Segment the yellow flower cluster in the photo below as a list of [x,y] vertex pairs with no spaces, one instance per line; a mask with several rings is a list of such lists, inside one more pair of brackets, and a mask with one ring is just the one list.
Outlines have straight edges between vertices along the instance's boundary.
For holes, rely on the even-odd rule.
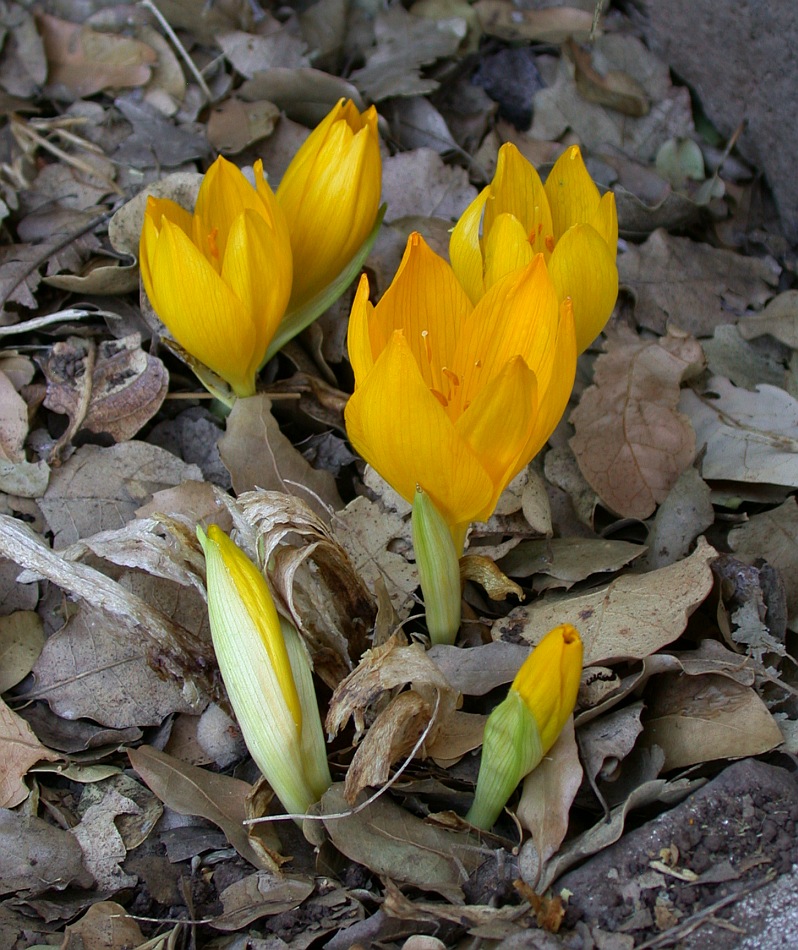
[[144,287],[156,313],[182,348],[226,382],[238,397],[254,394],[256,374],[272,351],[275,339],[282,345],[333,302],[360,268],[377,221],[381,178],[381,170],[376,111],[373,106],[361,114],[351,101],[340,101],[308,138],[292,160],[275,195],[264,176],[261,162],[254,163],[254,187],[236,166],[220,157],[205,174],[193,214],[171,200],[149,197],[140,244],[140,264]]

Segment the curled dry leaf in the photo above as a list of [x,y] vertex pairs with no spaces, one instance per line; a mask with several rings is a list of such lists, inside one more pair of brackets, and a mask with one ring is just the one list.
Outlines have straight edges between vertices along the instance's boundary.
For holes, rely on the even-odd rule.
[[683,678],[677,674],[666,674],[651,681],[649,685],[650,707],[643,741],[659,746],[665,753],[665,769],[670,770],[714,760],[758,755],[772,750],[783,742],[781,731],[755,690],[726,677],[710,674]]
[[640,720],[644,710],[644,704],[640,701],[609,713],[581,727],[579,735],[581,752],[588,778],[593,782],[600,778],[606,781],[613,781],[620,763],[629,755],[644,727]]
[[665,498],[681,473],[692,463],[695,452],[695,436],[687,418],[677,410],[681,380],[703,364],[701,345],[693,338],[669,335],[655,342],[642,342],[636,337],[611,340],[607,352],[596,361],[594,385],[585,391],[579,405],[570,417],[577,431],[570,443],[584,476],[608,507],[624,517],[647,518]]
[[312,878],[285,874],[278,871],[261,870],[237,881],[224,889],[219,895],[223,908],[222,915],[214,919],[211,925],[214,929],[227,932],[241,930],[260,918],[284,913],[295,909],[314,891],[314,884]]
[[162,362],[141,350],[139,333],[121,339],[103,341],[98,347],[91,340],[73,337],[55,344],[41,364],[47,383],[46,407],[70,418],[67,438],[61,437],[58,444],[63,445],[82,428],[97,433],[106,433],[116,442],[125,442],[138,432],[158,411],[167,393],[169,381],[168,373]]
[[684,560],[646,575],[623,575],[604,588],[577,595],[545,598],[532,605],[519,607],[493,626],[493,639],[525,640],[535,645],[556,624],[570,623],[579,630],[583,640],[585,666],[605,663],[610,660],[646,657],[677,639],[685,628],[689,616],[711,591],[713,582],[710,564],[718,553],[701,537],[694,553]]
[[88,807],[82,817],[80,823],[71,829],[83,852],[85,864],[101,890],[107,893],[135,886],[138,881],[137,876],[128,874],[121,866],[127,855],[127,849],[115,821],[125,816],[140,814],[139,806],[132,800],[113,789],[108,789],[102,800]]
[[273,563],[268,578],[273,592],[304,637],[311,651],[315,670],[331,688],[335,688],[366,648],[368,634],[373,626],[376,610],[374,600],[340,544],[335,540],[326,524],[301,500],[278,492],[245,492],[235,504],[227,502],[238,529],[247,537],[252,551],[262,550],[263,563]]

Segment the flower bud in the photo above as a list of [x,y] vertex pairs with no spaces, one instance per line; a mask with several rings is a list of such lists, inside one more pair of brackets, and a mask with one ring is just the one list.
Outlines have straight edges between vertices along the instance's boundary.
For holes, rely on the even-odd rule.
[[525,661],[515,678],[504,701],[493,710],[486,723],[480,768],[474,802],[465,819],[472,824],[487,830],[494,824],[506,802],[521,780],[537,766],[556,741],[574,708],[581,675],[583,651],[581,639],[575,628],[563,623],[548,633]]
[[331,784],[324,741],[308,656],[297,632],[290,623],[280,620],[263,574],[217,525],[210,525],[207,535],[198,527],[198,536],[206,558],[208,605],[213,644],[224,684],[247,746],[258,767],[289,814],[304,814]]

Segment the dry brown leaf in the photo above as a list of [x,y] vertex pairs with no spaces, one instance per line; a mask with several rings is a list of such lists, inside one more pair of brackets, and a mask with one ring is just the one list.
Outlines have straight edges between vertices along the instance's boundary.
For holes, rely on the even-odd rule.
[[3,809],[0,813],[0,893],[30,896],[37,895],[51,888],[63,890],[73,883],[79,887],[90,887],[94,880],[83,864],[82,852],[73,835],[54,824],[34,816]]
[[619,765],[631,752],[643,728],[640,720],[644,710],[644,704],[640,701],[603,715],[582,726],[579,733],[580,749],[588,778],[593,782],[600,778],[605,781],[614,781]]
[[[138,333],[121,339],[104,341],[97,347],[91,340],[73,337],[55,344],[41,365],[47,381],[47,395],[43,404],[55,412],[67,415],[71,421],[68,431],[71,437],[84,428],[96,433],[106,433],[116,442],[127,441],[154,416],[162,404],[168,390],[169,380],[168,372],[161,361],[142,350]],[[57,444],[62,447],[66,440],[62,435]]]
[[[295,68],[275,67],[259,72],[243,83],[236,93],[243,101],[256,102],[267,100],[273,103],[292,120],[309,128],[315,127],[329,112],[340,98],[348,98],[362,111],[365,105],[357,89],[345,79],[317,69],[305,67]],[[263,161],[274,181],[281,179],[286,163]],[[297,150],[301,142],[294,142],[292,152]],[[285,123],[281,121],[279,129],[284,129]]]
[[4,372],[0,372],[0,460],[13,463],[25,461],[24,443],[28,433],[28,410],[25,402],[18,393],[8,376]]
[[584,476],[608,507],[624,517],[647,518],[665,498],[681,473],[692,463],[695,452],[695,436],[687,418],[677,410],[682,378],[702,365],[703,355],[699,342],[689,337],[670,335],[656,342],[645,342],[625,336],[609,341],[607,352],[596,361],[594,386],[586,390],[571,417],[576,432],[570,443]]
[[274,129],[280,114],[277,106],[269,101],[246,101],[235,96],[213,107],[208,119],[207,130],[208,139],[215,150],[226,155],[235,155],[250,145],[270,135]]
[[643,741],[659,746],[665,753],[665,770],[672,770],[723,758],[737,758],[762,754],[783,743],[783,736],[770,712],[754,690],[731,679],[713,674],[683,678],[677,674],[666,674],[651,681],[648,690],[650,707]]
[[631,245],[618,259],[620,284],[629,289],[636,299],[635,316],[639,324],[662,335],[670,323],[695,336],[711,336],[716,325],[730,322],[730,315],[744,313],[748,308],[760,306],[771,296],[778,281],[779,268],[772,259],[746,256],[657,230],[640,246]]
[[583,594],[544,598],[532,605],[519,607],[493,626],[493,639],[522,639],[536,645],[550,629],[561,623],[570,623],[579,630],[583,640],[585,666],[597,665],[616,659],[645,658],[677,639],[685,628],[688,617],[709,593],[714,584],[710,564],[718,553],[702,537],[694,552],[685,560],[645,575],[623,575],[606,587]]
[[591,54],[584,50],[572,40],[566,44],[566,49],[576,67],[575,76],[577,88],[585,99],[608,107],[629,116],[638,118],[648,114],[651,106],[644,89],[631,75],[619,70],[610,70],[603,74],[594,67]]
[[0,808],[12,808],[25,800],[31,792],[22,779],[37,761],[56,761],[62,757],[41,744],[26,721],[14,712],[0,699],[0,747],[2,747],[2,767],[0,767]]
[[8,615],[0,617],[0,694],[18,684],[29,674],[40,654],[45,643],[45,636],[42,621],[34,611],[16,611]]
[[773,298],[761,313],[745,316],[738,321],[737,326],[744,339],[750,340],[765,334],[769,334],[794,349],[798,348],[798,290],[787,290]]
[[228,932],[242,930],[258,919],[294,910],[314,891],[313,879],[294,875],[287,875],[276,871],[262,870],[245,877],[222,890],[219,895],[223,908],[222,915],[214,919],[211,925],[214,929]]
[[218,34],[216,41],[235,70],[248,79],[273,67],[296,68],[310,65],[305,54],[305,42],[291,33],[290,26],[282,26],[267,13],[261,10],[261,20],[257,34],[240,31]]
[[84,863],[103,892],[112,893],[118,890],[135,886],[138,882],[137,876],[126,873],[121,866],[127,855],[127,849],[115,821],[127,815],[137,815],[140,811],[139,806],[131,799],[112,788],[107,790],[101,801],[91,805],[86,810],[79,824],[70,829],[80,845],[84,858]]
[[144,86],[151,79],[151,68],[157,60],[155,50],[143,43],[127,37],[96,31],[87,26],[66,21],[45,13],[38,13],[37,20],[43,39],[49,67],[48,78],[50,84],[62,84],[77,98],[86,97],[108,88]]
[[[568,828],[570,808],[581,784],[583,774],[574,733],[573,720],[569,719],[556,743],[537,767],[525,778],[516,812],[519,821],[531,834],[531,840],[524,845],[526,862],[530,871],[536,858],[542,874],[546,862],[556,853],[565,837]],[[529,880],[531,873],[527,879],[533,887],[537,882]]]
[[496,688],[512,681],[523,663],[529,655],[529,645],[498,641],[466,649],[442,644],[433,645],[428,654],[453,688],[464,695],[477,696],[484,695]]
[[434,740],[427,747],[428,756],[441,768],[448,768],[453,765],[468,753],[482,746],[485,724],[487,720],[486,715],[455,710],[440,725],[436,731]]
[[445,165],[437,152],[428,148],[419,148],[410,152],[400,153],[389,158],[383,163],[383,178],[382,199],[388,206],[385,220],[386,224],[411,216],[428,216],[452,221],[458,218],[476,195],[476,190],[470,183],[465,169]]
[[61,468],[55,470],[46,493],[39,501],[39,506],[54,536],[53,547],[59,549],[98,532],[121,527],[134,517],[136,509],[150,499],[153,493],[188,480],[203,481],[198,466],[187,464],[165,450],[145,442],[129,441],[108,447],[89,445],[81,446]]
[[667,497],[658,509],[648,534],[647,543],[648,548],[638,566],[646,570],[654,570],[676,562],[686,556],[696,538],[714,523],[715,517],[710,488],[692,466],[680,475]]
[[260,840],[255,848],[243,822],[248,818],[247,797],[253,788],[243,781],[189,765],[149,746],[141,746],[136,749],[129,749],[128,754],[133,767],[142,779],[164,804],[181,814],[203,817],[220,827],[238,853],[255,867],[273,871],[278,870],[278,862],[268,857],[266,849],[279,855],[279,840],[268,824],[258,825],[255,833]]
[[271,412],[272,403],[266,394],[259,394],[248,398],[237,400],[227,420],[226,430],[219,440],[219,450],[224,463],[230,473],[234,489],[238,495],[257,489],[282,492],[299,497],[315,511],[324,517],[343,506],[332,473],[315,469],[309,464],[281,431]]
[[579,41],[586,41],[590,36],[593,23],[593,14],[589,11],[567,6],[554,6],[542,9],[520,9],[509,0],[479,0],[474,6],[484,33],[510,42],[529,41],[557,44],[573,37]]
[[63,945],[68,948],[81,946],[85,947],[106,948],[110,950],[125,947],[138,947],[144,944],[144,938],[138,925],[123,906],[113,901],[101,901],[91,905],[83,916],[74,923],[66,925]]

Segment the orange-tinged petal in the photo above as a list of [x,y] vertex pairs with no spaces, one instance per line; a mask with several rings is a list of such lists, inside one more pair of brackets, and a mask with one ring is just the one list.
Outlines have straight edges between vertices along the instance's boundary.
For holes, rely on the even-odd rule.
[[544,754],[551,748],[574,709],[582,672],[583,654],[582,641],[576,629],[568,624],[562,624],[549,632],[535,648],[520,669],[511,686],[521,697],[537,723]]
[[234,222],[229,233],[221,274],[222,279],[252,317],[256,340],[247,372],[255,373],[262,362],[267,348],[279,325],[287,305],[291,290],[291,262],[290,247],[276,244],[274,232],[262,216],[251,210],[244,210]]
[[558,300],[541,254],[527,266],[501,279],[488,290],[460,331],[454,365],[463,376],[459,406],[465,408],[490,381],[513,358],[520,355],[537,377],[539,386],[545,388],[552,371],[553,349],[559,321]]
[[570,297],[573,302],[578,352],[583,352],[603,329],[613,310],[618,294],[618,273],[615,261],[614,247],[610,249],[596,230],[589,225],[577,225],[568,230],[558,242],[549,262],[549,272],[560,300]]
[[509,214],[502,214],[495,221],[488,235],[484,240],[485,254],[485,287],[489,288],[501,278],[529,264],[535,255],[525,230],[517,218]]
[[253,349],[257,346],[256,332],[249,313],[182,230],[165,220],[151,259],[153,269],[157,268],[160,275],[169,275],[169,279],[159,278],[148,290],[152,305],[175,339],[190,353],[227,381],[238,395],[251,395],[254,391],[254,372],[250,370]]
[[600,199],[599,193],[586,168],[578,146],[571,146],[558,158],[547,179],[545,189],[551,210],[555,240],[559,240],[568,228],[574,225],[591,221],[598,207]]
[[548,253],[551,249],[553,229],[547,194],[535,169],[512,143],[506,143],[499,151],[497,166],[491,188],[493,199],[487,203],[483,225],[483,236],[488,235],[499,215],[509,213],[521,222],[534,253]]
[[[560,318],[552,353],[551,366],[552,370],[545,382],[538,375],[538,399],[533,430],[528,442],[519,458],[533,459],[551,436],[560,421],[567,406],[574,383],[576,368],[576,348],[573,309],[569,299],[560,304]],[[526,464],[522,462],[513,473],[513,477]]]
[[374,350],[370,333],[374,333],[380,343],[376,351],[378,356],[385,344],[383,328],[373,320],[374,308],[369,299],[370,290],[367,276],[363,274],[360,279],[350,314],[348,327],[347,344],[349,359],[354,373],[356,386],[360,385],[374,364]]
[[472,403],[456,423],[457,432],[483,464],[493,482],[493,496],[483,512],[479,516],[480,521],[490,517],[499,496],[515,473],[528,462],[528,457],[520,462],[519,457],[528,443],[535,424],[537,404],[537,383],[534,374],[520,356],[509,361],[487,386],[478,393]]
[[411,504],[418,484],[427,493],[447,523],[453,525],[473,520],[488,505],[493,493],[493,485],[487,472],[456,431],[439,402],[424,383],[411,350],[401,331],[395,331],[387,347],[375,362],[373,368],[349,400],[345,412],[347,431],[353,447]]
[[485,290],[483,257],[480,236],[483,214],[491,189],[487,186],[470,204],[463,213],[452,230],[449,245],[449,255],[452,267],[457,277],[473,304],[479,300]]
[[439,255],[435,254],[420,235],[414,232],[410,235],[401,264],[393,281],[377,305],[370,336],[375,355],[381,351],[390,339],[394,330],[403,330],[407,344],[414,355],[421,375],[427,387],[445,395],[451,382],[444,370],[453,370],[458,335],[464,322],[472,311],[472,305],[451,268]]

